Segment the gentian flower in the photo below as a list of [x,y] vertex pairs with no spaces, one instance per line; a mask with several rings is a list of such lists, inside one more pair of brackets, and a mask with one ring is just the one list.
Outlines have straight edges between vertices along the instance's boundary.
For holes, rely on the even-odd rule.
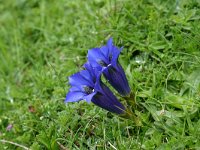
[[125,96],[129,94],[130,94],[130,88],[124,71],[121,65],[119,64],[118,59],[119,55],[122,50],[122,48],[120,48],[120,49],[113,45],[112,38],[110,38],[107,43],[108,44],[99,48],[94,48],[88,51],[88,60],[92,67],[101,67],[102,69],[102,71],[105,77],[108,81],[121,95]]
[[6,128],[7,131],[10,131],[13,127],[12,123],[11,125],[10,123]]
[[85,70],[83,70],[69,77],[69,83],[71,87],[66,97],[65,102],[76,102],[81,100],[85,100],[89,103],[92,102],[96,105],[111,112],[115,113],[120,114],[124,113],[125,109],[125,108],[117,99],[110,90],[101,80],[101,71],[100,73],[98,66],[97,68],[93,68],[89,63],[84,64]]

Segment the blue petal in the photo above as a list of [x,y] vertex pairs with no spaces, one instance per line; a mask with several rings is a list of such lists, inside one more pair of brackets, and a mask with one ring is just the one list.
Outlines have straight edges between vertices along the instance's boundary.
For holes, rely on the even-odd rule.
[[92,66],[93,67],[99,67],[100,66],[99,62],[102,61],[107,64],[109,63],[105,56],[104,55],[101,51],[100,48],[94,48],[88,51],[88,57],[87,55],[88,59],[88,60]]
[[93,77],[91,73],[91,71],[87,70],[84,70],[80,71],[80,73],[84,79],[88,81],[90,84],[91,86],[92,84],[92,88],[94,86]]
[[69,77],[69,82],[71,86],[73,86],[86,85],[93,86],[93,84],[91,83],[92,82],[83,77],[84,76],[88,76],[88,73],[84,72],[81,73],[79,72]]
[[83,98],[86,94],[82,92],[68,92],[68,95],[67,93],[65,101],[66,103],[69,102],[76,102],[82,100]]
[[113,43],[113,39],[111,37],[107,42],[108,51],[109,55],[112,50]]
[[96,80],[98,81],[95,85],[95,90],[98,91],[96,95],[92,98],[92,102],[98,106],[107,110],[111,112],[113,112],[119,114],[124,113],[125,108],[117,99],[112,92],[105,84],[100,81],[102,80]]
[[106,89],[106,93],[102,94],[101,93],[97,93],[92,99],[92,102],[96,105],[111,112],[115,113],[120,114],[124,113],[125,109],[125,108],[117,99],[112,93],[109,89]]
[[117,68],[117,69],[111,66],[108,67],[103,70],[103,73],[105,77],[108,81],[121,95],[125,96],[129,94],[130,94],[130,89],[126,76],[122,67],[118,63]]
[[93,69],[90,63],[88,62],[87,62],[82,66],[89,71],[91,71]]
[[108,46],[103,46],[101,47],[100,48],[101,52],[108,61],[109,58],[109,52],[110,54]]
[[97,92],[94,92],[90,94],[83,97],[83,99],[87,101],[89,103],[90,103],[93,97],[96,93]]
[[99,72],[96,77],[96,80],[94,88],[96,92],[97,91],[101,93],[102,93],[102,87],[101,87],[103,83],[102,84],[101,77],[101,73],[103,72]]
[[78,86],[74,86],[69,89],[70,92],[74,92],[81,91],[81,88],[77,87]]
[[88,71],[91,75],[94,80],[95,77],[95,81],[98,74],[99,74],[102,69],[103,68],[99,66],[97,67],[92,67],[92,65],[88,62],[86,62],[83,66],[87,71],[88,69]]
[[118,62],[118,58],[120,53],[123,49],[123,47],[119,49],[117,47],[113,46],[112,57],[111,63],[113,67],[117,67]]

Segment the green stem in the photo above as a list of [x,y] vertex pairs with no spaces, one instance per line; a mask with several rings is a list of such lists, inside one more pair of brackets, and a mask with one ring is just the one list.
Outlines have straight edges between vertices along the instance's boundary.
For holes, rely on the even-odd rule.
[[127,102],[128,106],[134,108],[132,109],[136,109],[136,103],[135,98],[135,94],[131,92],[129,96],[124,97],[124,100]]
[[120,115],[120,117],[132,120],[133,122],[134,120],[135,125],[138,126],[142,126],[142,122],[140,118],[134,114],[135,113],[130,110],[128,109],[127,108],[125,113]]
[[141,118],[134,113],[135,111],[136,109],[137,111],[137,105],[135,99],[135,95],[132,91],[129,96],[125,97],[122,98],[125,100],[127,104],[127,108],[125,113],[121,115],[120,116],[120,117],[132,120],[133,121],[134,121],[136,126],[142,126],[142,122]]

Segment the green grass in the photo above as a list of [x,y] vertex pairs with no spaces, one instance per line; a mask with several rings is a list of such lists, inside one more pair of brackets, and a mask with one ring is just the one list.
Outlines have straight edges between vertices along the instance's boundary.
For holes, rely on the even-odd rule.
[[[0,119],[0,140],[10,141],[27,147],[34,150],[46,149],[51,150],[58,149],[61,145],[69,149],[117,149],[121,150],[132,149],[157,149],[161,150],[182,149],[200,149],[200,48],[200,2],[196,0],[165,0],[97,0],[85,2],[81,0],[50,0],[15,0],[6,1],[0,0]],[[116,45],[125,47],[120,57],[120,61],[125,71],[138,105],[143,106],[143,110],[134,111],[145,120],[146,124],[141,127],[137,127],[132,120],[124,120],[93,105],[84,102],[64,104],[64,99],[69,87],[67,83],[67,77],[81,69],[82,64],[86,61],[87,50],[104,44],[111,35]],[[0,141],[0,149],[21,149],[17,146]],[[9,124],[13,124],[13,128],[8,132],[6,128]]]

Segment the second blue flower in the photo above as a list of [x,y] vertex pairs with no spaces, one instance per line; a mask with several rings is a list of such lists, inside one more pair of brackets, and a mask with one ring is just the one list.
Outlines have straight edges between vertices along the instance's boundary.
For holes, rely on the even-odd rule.
[[107,43],[107,45],[98,48],[94,48],[88,51],[88,60],[92,66],[93,67],[101,67],[103,73],[105,77],[108,81],[121,95],[126,96],[130,94],[130,88],[124,71],[122,67],[119,63],[118,58],[122,48],[120,49],[113,45],[112,38],[110,38]]

